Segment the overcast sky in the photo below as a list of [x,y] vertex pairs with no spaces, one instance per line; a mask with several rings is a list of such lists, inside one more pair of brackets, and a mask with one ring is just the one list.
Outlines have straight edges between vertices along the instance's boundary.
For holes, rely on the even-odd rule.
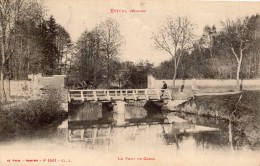
[[[230,2],[188,1],[158,0],[44,0],[49,15],[53,15],[57,22],[63,26],[70,34],[74,43],[86,29],[90,30],[102,21],[109,17],[116,19],[119,23],[121,32],[125,38],[126,44],[122,49],[121,60],[129,60],[135,62],[142,60],[148,60],[156,65],[158,65],[161,61],[169,59],[170,57],[167,53],[156,50],[152,47],[152,42],[151,37],[153,32],[155,32],[159,25],[163,23],[166,16],[170,16],[174,17],[181,16],[187,16],[196,26],[196,33],[198,36],[202,34],[203,27],[206,25],[216,25],[218,30],[220,20],[226,20],[227,18],[234,19],[258,13],[260,13],[260,2]],[[130,9],[139,10],[146,10],[146,13],[111,13],[110,9],[132,10]]]

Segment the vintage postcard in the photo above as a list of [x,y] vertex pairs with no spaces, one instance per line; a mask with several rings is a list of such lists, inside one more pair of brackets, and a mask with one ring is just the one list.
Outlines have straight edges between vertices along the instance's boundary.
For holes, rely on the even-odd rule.
[[0,166],[139,166],[223,166],[260,166],[260,2],[238,1],[201,1],[151,0],[0,0],[0,153]]

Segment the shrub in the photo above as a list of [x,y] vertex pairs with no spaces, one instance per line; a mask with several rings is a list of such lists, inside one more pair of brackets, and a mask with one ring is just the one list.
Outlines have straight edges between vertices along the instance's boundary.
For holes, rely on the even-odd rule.
[[46,92],[40,99],[27,101],[22,103],[1,104],[0,109],[0,131],[1,135],[5,137],[8,136],[12,136],[18,134],[22,134],[32,130],[39,129],[47,126],[54,125],[55,123],[60,121],[66,117],[66,112],[62,110],[61,103],[61,98],[60,100],[61,95],[59,91],[55,89],[48,88]]

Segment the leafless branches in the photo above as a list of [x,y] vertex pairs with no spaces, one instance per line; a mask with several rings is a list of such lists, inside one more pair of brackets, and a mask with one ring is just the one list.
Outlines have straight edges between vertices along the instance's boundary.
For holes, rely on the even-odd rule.
[[162,50],[166,52],[172,57],[174,64],[174,74],[173,83],[175,83],[175,79],[177,75],[177,71],[181,56],[182,56],[184,52],[189,50],[192,46],[192,42],[194,38],[193,29],[194,31],[194,26],[187,17],[179,17],[175,19],[171,17],[167,17],[166,20],[165,24],[161,27],[160,27],[158,32],[152,36],[152,40],[154,41],[154,47],[160,50]]

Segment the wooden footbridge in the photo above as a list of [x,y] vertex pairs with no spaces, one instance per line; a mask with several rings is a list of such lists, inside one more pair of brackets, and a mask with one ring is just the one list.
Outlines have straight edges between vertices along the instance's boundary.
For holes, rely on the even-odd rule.
[[171,91],[167,89],[162,94],[162,89],[92,89],[88,89],[84,90],[69,90],[68,96],[68,100],[69,102],[74,101],[98,101],[105,102],[109,101],[126,100],[150,100],[154,101],[165,100],[171,100],[172,98]]

